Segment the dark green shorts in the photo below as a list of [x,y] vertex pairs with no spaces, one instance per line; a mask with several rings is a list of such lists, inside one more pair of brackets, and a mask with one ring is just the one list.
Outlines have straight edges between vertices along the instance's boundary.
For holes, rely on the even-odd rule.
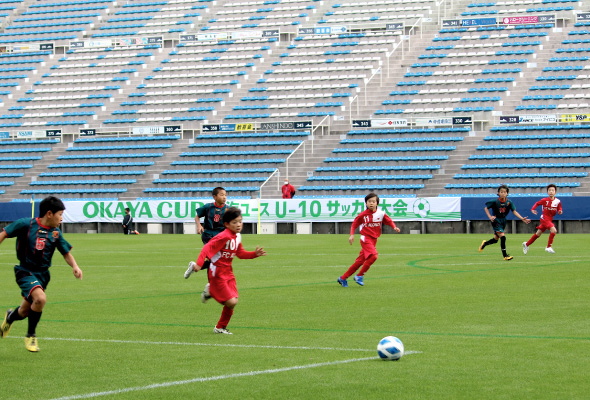
[[500,219],[496,218],[493,222],[492,220],[491,222],[494,232],[504,232],[506,224],[506,219]]
[[32,303],[31,294],[35,288],[40,287],[45,291],[48,284],[50,280],[50,271],[38,272],[32,272],[24,269],[17,265],[16,264],[14,268],[16,281],[19,286],[21,290],[22,297],[30,303]]

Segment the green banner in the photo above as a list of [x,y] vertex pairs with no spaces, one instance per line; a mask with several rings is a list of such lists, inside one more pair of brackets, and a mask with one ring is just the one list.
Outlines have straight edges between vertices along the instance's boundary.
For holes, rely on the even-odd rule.
[[[241,208],[244,222],[326,222],[349,221],[365,209],[364,198],[324,198],[322,199],[262,199],[228,200],[227,205]],[[125,214],[125,208],[129,208],[135,222],[148,223],[170,223],[195,221],[196,209],[209,201],[195,200],[147,201],[86,201],[65,202],[64,222],[69,223],[94,222],[121,222]],[[433,198],[381,198],[379,207],[389,215],[394,221],[456,221],[461,219],[460,198]]]

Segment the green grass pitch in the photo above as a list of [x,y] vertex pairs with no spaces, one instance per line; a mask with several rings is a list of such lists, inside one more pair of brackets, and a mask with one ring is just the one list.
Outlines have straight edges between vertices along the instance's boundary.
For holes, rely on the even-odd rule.
[[[554,245],[557,254],[544,253],[547,235],[542,236],[524,256],[520,245],[529,235],[508,234],[508,250],[515,260],[504,262],[498,243],[478,253],[479,243],[492,235],[383,235],[378,241],[379,258],[365,277],[364,288],[349,280],[349,289],[335,283],[359,253],[358,234],[354,246],[349,246],[346,235],[245,235],[242,240],[247,251],[262,244],[269,256],[253,260],[233,260],[240,298],[229,327],[233,336],[213,334],[212,330],[221,313],[221,306],[214,301],[202,305],[199,295],[207,279],[202,272],[183,279],[188,261],[195,259],[202,244],[198,235],[142,235],[138,236],[65,234],[85,275],[80,283],[56,251],[46,307],[37,330],[41,351],[35,355],[26,351],[22,338],[26,332],[27,320],[14,323],[10,336],[0,341],[1,399],[54,399],[58,398],[151,399],[320,399],[524,399],[588,398],[590,371],[590,255],[587,235],[557,235]],[[16,260],[13,238],[0,245],[0,310],[15,306],[21,301],[12,268]],[[399,362],[383,362],[376,355],[377,341],[390,334],[401,338],[408,353]]]

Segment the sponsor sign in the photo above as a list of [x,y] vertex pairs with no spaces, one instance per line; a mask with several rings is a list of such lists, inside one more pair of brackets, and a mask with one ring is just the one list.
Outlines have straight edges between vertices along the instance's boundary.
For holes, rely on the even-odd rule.
[[[334,198],[323,199],[260,199],[228,200],[227,205],[239,207],[242,212],[244,222],[315,222],[350,221],[367,208],[363,198]],[[194,222],[197,208],[210,201],[210,199],[201,200],[139,201],[83,201],[65,202],[64,223],[101,222],[120,223],[125,215],[125,208],[128,207],[135,222],[148,223]],[[430,198],[381,198],[379,208],[396,221],[461,221],[461,198],[448,198],[432,197]]]
[[500,123],[502,124],[506,124],[511,123],[509,124],[519,123],[519,117],[517,116],[501,116],[500,119]]
[[553,123],[557,122],[557,116],[555,115],[528,115],[526,116],[519,116],[519,123],[529,124],[546,123]]
[[453,124],[453,118],[451,117],[437,117],[435,118],[416,118],[415,121],[415,125],[418,126],[449,126]]
[[404,24],[402,23],[389,23],[387,24],[386,25],[386,30],[388,31],[392,31],[403,30],[404,28]]
[[590,121],[590,114],[565,114],[560,116],[560,122],[586,122]]
[[464,19],[461,21],[461,25],[464,26],[468,26],[489,25],[494,25],[497,23],[496,18],[481,18],[477,19]]
[[406,126],[409,124],[408,123],[407,119],[372,119],[371,122],[371,127],[389,127]]
[[352,127],[371,127],[371,120],[353,120],[352,123]]
[[472,117],[468,116],[470,117],[453,117],[452,120],[453,120],[452,123],[454,125],[471,125],[472,123]]

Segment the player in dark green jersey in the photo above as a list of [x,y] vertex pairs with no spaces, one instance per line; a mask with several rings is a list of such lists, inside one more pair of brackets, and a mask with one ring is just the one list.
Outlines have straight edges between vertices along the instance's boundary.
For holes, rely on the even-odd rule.
[[46,302],[46,296],[45,291],[50,280],[50,274],[49,270],[53,254],[56,249],[62,254],[65,260],[72,268],[74,276],[81,280],[83,275],[74,258],[70,252],[72,247],[64,238],[59,228],[62,221],[65,206],[60,199],[50,196],[40,202],[40,218],[22,218],[5,227],[0,234],[0,244],[7,238],[16,237],[16,247],[17,257],[20,263],[14,267],[16,281],[20,288],[23,300],[20,306],[13,310],[8,310],[0,327],[0,333],[2,338],[7,336],[14,321],[22,320],[28,317],[28,332],[25,338],[25,347],[32,352],[39,351],[36,335],[36,329]]
[[[500,239],[502,253],[505,261],[509,261],[514,258],[506,252],[506,239],[504,231],[507,222],[506,217],[511,210],[516,217],[517,217],[527,224],[531,222],[527,217],[523,217],[516,211],[514,203],[510,200],[507,197],[509,190],[506,185],[501,185],[498,189],[498,199],[486,202],[485,211],[491,222],[494,232],[494,237],[491,239],[482,241],[482,242],[479,248],[480,253],[486,246],[497,243]],[[494,213],[490,214],[489,209]]]
[[[212,190],[212,195],[214,202],[205,204],[197,209],[195,219],[197,230],[197,234],[201,234],[203,244],[207,244],[213,237],[225,230],[223,222],[223,216],[227,208],[226,202],[227,196],[225,189],[221,187],[217,187]],[[188,279],[192,273],[197,271],[197,267],[195,263],[191,261],[184,275],[185,279]],[[206,303],[210,297],[209,288],[209,283],[207,283],[201,295],[202,302]],[[208,270],[210,262],[207,260],[201,269]],[[200,218],[204,218],[203,224],[200,223]]]

